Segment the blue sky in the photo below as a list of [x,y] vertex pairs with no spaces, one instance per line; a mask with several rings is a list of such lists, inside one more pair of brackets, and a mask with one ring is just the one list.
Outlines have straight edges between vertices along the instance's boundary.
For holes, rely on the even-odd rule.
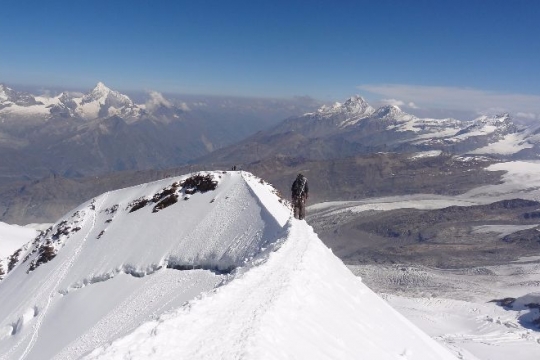
[[491,107],[519,111],[532,114],[540,113],[534,102],[540,100],[540,1],[471,0],[465,1],[406,0],[350,1],[192,1],[105,1],[101,0],[41,1],[0,0],[0,82],[11,84],[65,87],[87,89],[102,81],[112,88],[127,91],[152,89],[160,92],[271,97],[311,96],[325,101],[339,99],[358,93],[372,99],[414,106],[457,106],[445,101],[445,91],[468,98],[473,90],[479,97],[474,100],[481,103],[476,110]]

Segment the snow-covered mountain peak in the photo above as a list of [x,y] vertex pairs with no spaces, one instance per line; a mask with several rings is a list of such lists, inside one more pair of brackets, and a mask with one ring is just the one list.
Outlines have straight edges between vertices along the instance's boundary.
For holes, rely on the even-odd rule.
[[67,102],[72,101],[73,97],[69,92],[63,91],[65,92],[60,93],[57,97],[61,102]]
[[387,303],[372,292],[337,259],[304,221],[291,219],[290,210],[270,185],[248,173],[215,171],[172,178],[103,194],[71,211],[46,232],[6,261],[8,271],[0,286],[0,357],[30,360],[48,358],[76,359],[86,355],[89,359],[133,358],[177,359],[182,358],[213,359],[236,359],[240,353],[247,358],[317,358],[323,353],[329,358],[349,359],[368,358],[394,358],[406,350],[415,360],[455,359],[450,353],[389,307]]
[[464,134],[473,132],[494,133],[499,135],[503,135],[519,131],[519,127],[515,124],[513,122],[508,112],[503,114],[493,115],[483,115],[477,118],[473,121],[471,125],[460,131],[460,134]]
[[490,115],[483,115],[475,119],[474,122],[478,124],[495,125],[499,125],[499,124],[511,122],[512,120],[509,114],[507,113],[502,113],[504,114]]
[[0,102],[8,102],[6,101],[14,102],[17,94],[15,91],[4,84],[0,83]]
[[344,103],[336,102],[332,106],[325,105],[321,106],[316,112],[304,114],[305,118],[313,119],[324,122],[333,129],[344,128],[355,124],[359,121],[370,116],[374,113],[375,109],[368,104],[365,99],[358,95],[355,95],[346,100]]
[[4,101],[8,100],[8,98],[7,94],[3,91],[0,90],[0,102],[4,102]]
[[9,99],[8,92],[12,89],[10,89],[6,86],[4,84],[0,83],[0,101],[4,101]]
[[164,123],[172,122],[178,119],[187,106],[178,107],[168,100],[164,98],[162,94],[155,92],[150,92],[150,98],[146,104],[136,104],[128,96],[110,88],[102,82],[98,82],[94,88],[85,93],[65,91],[55,96],[47,94],[36,96],[27,93],[15,91],[4,84],[0,84],[0,112],[16,118],[21,116],[27,119],[31,116],[36,118],[40,122],[45,122],[52,118],[56,117],[91,120],[104,119],[117,116],[127,123],[133,123],[145,117]]
[[381,107],[376,110],[375,115],[378,117],[396,117],[401,116],[406,114],[397,106],[395,105],[386,105]]
[[98,82],[97,84],[91,92],[92,95],[96,98],[106,97],[110,92],[111,94],[112,90],[106,86],[103,82]]
[[80,98],[76,98],[72,99],[76,102],[75,114],[83,118],[87,119],[104,118],[116,115],[129,119],[137,118],[141,112],[141,108],[133,103],[133,101],[126,95],[122,94],[117,91],[112,90],[106,86],[101,82],[98,83],[94,89]]
[[10,88],[4,84],[0,84],[0,108],[4,107],[8,107],[10,110],[22,108],[24,112],[25,108],[37,105],[44,105],[35,99],[36,98],[30,94],[25,92],[19,92],[14,90]]
[[114,100],[119,103],[129,105],[133,105],[133,103],[129,97],[116,91],[114,91],[109,88],[102,82],[98,82],[94,89],[88,94],[83,97],[83,102],[99,101],[103,103],[108,100]]
[[356,104],[358,104],[364,107],[368,107],[369,105],[365,99],[361,96],[357,94],[355,94],[347,99],[344,103],[345,106],[353,106]]
[[346,114],[352,116],[364,115],[367,116],[373,113],[376,110],[370,106],[364,98],[358,95],[354,95],[348,99],[343,103],[337,102],[330,106],[324,105],[318,109],[317,113],[323,115]]
[[496,121],[502,122],[511,120],[511,117],[509,113],[504,113],[502,114],[497,115],[494,117],[498,120]]
[[[257,223],[257,218],[246,214],[231,227],[220,225],[216,232],[204,240],[198,240],[197,244],[184,244],[181,252],[172,250],[183,235],[190,236],[192,227],[204,219],[205,225],[216,224],[229,216],[238,217],[242,211],[237,202],[242,201],[246,204],[254,200],[247,192],[249,188],[240,173],[209,172],[164,180],[141,187],[122,190],[107,194],[81,206],[50,229],[33,244],[34,249],[29,249],[30,255],[24,266],[31,271],[61,255],[67,245],[66,241],[80,231],[88,216],[102,218],[98,238],[103,240],[103,247],[97,244],[87,251],[86,257],[98,251],[101,265],[99,269],[93,264],[91,271],[101,273],[111,273],[125,261],[138,271],[161,266],[180,266],[203,267],[221,271],[242,265],[246,258],[254,255],[265,240],[260,238],[264,233],[265,224],[261,222]],[[236,238],[237,254],[227,250],[226,238],[234,239],[236,232],[243,232],[248,224],[262,226],[260,235],[248,231],[247,243],[240,246]],[[132,250],[145,244],[146,239],[151,238],[158,228],[164,239],[155,241],[152,248],[146,250],[144,257]],[[228,186],[235,186],[239,197],[216,203],[215,198],[223,191],[228,192]],[[283,205],[269,216],[283,225],[288,219],[288,211]],[[128,260],[120,260],[115,252],[106,249],[112,245],[117,250],[126,249],[125,257],[129,252]],[[142,225],[144,229],[135,230],[139,234],[134,238],[135,233],[122,240],[127,231],[124,225],[134,229]],[[166,225],[171,216],[181,216],[183,220],[174,224]],[[43,257],[44,247],[54,252],[54,256]],[[143,222],[136,226],[132,221]],[[92,215],[93,210],[98,212]]]
[[344,104],[343,105],[349,112],[359,114],[364,114],[368,115],[373,113],[375,110],[374,108],[370,106],[364,98],[358,95],[355,95],[346,100]]

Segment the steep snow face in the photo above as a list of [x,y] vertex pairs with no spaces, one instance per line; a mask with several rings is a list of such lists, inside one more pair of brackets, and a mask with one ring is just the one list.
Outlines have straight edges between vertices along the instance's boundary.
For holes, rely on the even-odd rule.
[[389,123],[387,129],[390,130],[394,129],[399,132],[408,131],[418,132],[421,129],[417,127],[414,124],[420,120],[413,115],[408,114],[402,111],[398,106],[392,105],[388,105],[380,108],[374,113],[374,117],[379,120]]
[[72,359],[81,357],[110,359],[121,358],[273,359],[290,358],[343,359],[455,359],[452,355],[398,314],[366,287],[322,243],[307,224],[290,218],[290,210],[268,184],[248,173],[234,172],[208,172],[216,186],[213,191],[183,176],[107,193],[89,201],[68,214],[34,242],[23,248],[13,268],[0,283],[0,359]]
[[233,173],[211,173],[217,184],[217,189],[200,193],[195,186],[181,185],[187,176],[174,178],[108,193],[91,200],[71,212],[53,226],[42,236],[22,249],[12,267],[0,284],[0,357],[32,359],[53,358],[56,354],[64,358],[74,358],[134,329],[143,322],[165,311],[173,309],[228,280],[230,272],[255,258],[262,248],[269,245],[277,238],[289,216],[289,211],[270,190],[268,186],[247,174]]
[[25,106],[40,105],[33,96],[27,93],[23,92],[18,92],[0,83],[0,101],[9,103],[20,106]]
[[458,120],[449,118],[443,119],[419,118],[413,115],[404,112],[398,107],[393,105],[389,105],[380,108],[376,111],[375,116],[380,119],[389,122],[387,129],[402,132],[410,131],[417,134],[416,139],[430,138],[429,139],[451,136],[454,135],[457,131],[463,127],[463,122]]
[[48,111],[43,103],[30,94],[23,92],[19,92],[12,89],[3,84],[0,84],[0,114],[3,113],[25,115],[43,115],[48,113]]
[[7,86],[3,84],[0,84],[0,101],[3,102],[17,103],[21,98],[25,99],[25,94],[23,93],[17,92]]
[[336,102],[333,106],[328,106],[324,105],[316,111],[318,114],[328,116],[339,113],[355,114],[364,115],[369,115],[374,113],[375,109],[368,104],[365,99],[358,95],[354,95],[348,99],[343,103]]
[[51,358],[56,354],[73,358],[132,330],[141,323],[164,311],[173,309],[228,280],[228,273],[254,259],[264,246],[269,245],[277,238],[289,216],[289,211],[270,190],[268,186],[247,174],[233,173],[212,173],[217,189],[201,193],[195,185],[181,185],[187,176],[139,186],[102,195],[80,206],[51,227],[44,235],[22,249],[13,268],[0,283],[0,357],[35,359]]
[[365,99],[358,95],[355,95],[346,100],[343,104],[338,102],[331,106],[324,105],[314,113],[310,113],[303,115],[306,116],[322,119],[333,118],[337,118],[337,126],[344,127],[352,125],[364,118],[370,117],[376,110],[368,104]]
[[474,120],[471,125],[468,126],[457,133],[454,138],[456,142],[462,140],[476,136],[482,136],[494,134],[502,136],[511,133],[516,133],[519,129],[512,121],[508,114],[502,114],[504,115],[488,116],[482,116]]
[[345,101],[345,103],[341,106],[342,110],[352,114],[364,114],[368,115],[374,113],[375,109],[368,104],[365,99],[358,95],[354,95]]
[[364,285],[322,243],[307,223],[292,219],[288,224],[279,250],[270,253],[263,263],[238,276],[233,282],[217,290],[213,295],[144,325],[128,336],[90,354],[89,359],[121,359],[128,355],[137,358],[175,359],[180,358],[215,359],[456,359],[452,355],[408,322]]
[[93,90],[89,93],[80,98],[73,99],[77,105],[75,112],[78,115],[86,119],[94,119],[100,117],[106,117],[116,115],[124,117],[136,117],[140,115],[141,109],[139,106],[135,105],[129,97],[118,92],[110,89],[101,82],[99,82]]
[[398,106],[392,105],[387,105],[380,108],[375,112],[375,116],[381,118],[393,118],[391,119],[401,118],[406,115]]
[[8,89],[4,84],[0,84],[0,101],[5,101],[9,98],[7,93]]

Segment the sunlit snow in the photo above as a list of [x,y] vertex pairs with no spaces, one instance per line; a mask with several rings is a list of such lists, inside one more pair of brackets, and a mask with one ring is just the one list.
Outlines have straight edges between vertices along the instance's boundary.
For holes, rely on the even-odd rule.
[[38,232],[32,228],[6,224],[7,223],[0,222],[0,259],[4,258],[10,255],[22,246],[37,236]]
[[494,154],[509,155],[514,154],[522,150],[533,147],[533,145],[524,139],[524,134],[508,134],[502,139],[496,142],[490,144],[486,146],[475,150],[470,152],[472,154]]
[[[412,324],[371,291],[336,258],[305,222],[292,219],[290,210],[270,185],[248,173],[236,172],[209,172],[218,183],[216,190],[193,193],[180,185],[187,176],[168,179],[100,195],[70,212],[39,239],[23,249],[18,263],[0,283],[0,359],[70,359],[82,357],[109,359],[196,359],[419,359],[456,359],[451,353]],[[167,196],[177,196],[177,201],[158,207]],[[58,253],[50,259],[43,256],[52,249]]]

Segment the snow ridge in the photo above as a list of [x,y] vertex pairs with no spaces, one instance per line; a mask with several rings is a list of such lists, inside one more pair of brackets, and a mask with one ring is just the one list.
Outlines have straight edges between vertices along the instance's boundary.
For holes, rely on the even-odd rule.
[[[104,194],[82,205],[64,217],[40,241],[45,244],[49,236],[58,233],[57,254],[28,273],[28,262],[40,255],[28,248],[30,258],[19,262],[0,285],[0,358],[36,359],[115,358],[280,359],[284,358],[355,359],[359,357],[393,359],[407,353],[408,360],[454,359],[451,354],[400,316],[365,286],[331,252],[304,221],[291,219],[290,209],[269,184],[247,172],[215,172],[202,174],[215,179],[216,188],[201,192],[193,187],[195,174],[166,179]],[[186,267],[202,263],[222,270],[235,266],[229,274]],[[71,223],[81,230],[64,234]],[[176,265],[184,265],[181,271],[171,268],[172,258]],[[154,211],[166,198],[168,205]]]
[[[360,355],[366,358],[398,358],[405,353],[409,359],[455,359],[452,355],[409,323],[407,331],[401,327],[404,319],[368,289],[342,265],[320,241],[312,229],[303,222],[293,219],[288,221],[280,249],[269,253],[265,261],[236,276],[235,280],[204,297],[193,301],[187,306],[163,316],[138,328],[135,332],[109,345],[95,350],[85,359],[100,359],[121,358],[127,354],[139,358],[158,358],[163,359],[186,358],[209,359],[273,359],[296,358],[325,359],[357,359]],[[345,321],[343,317],[345,313],[352,317]]]

